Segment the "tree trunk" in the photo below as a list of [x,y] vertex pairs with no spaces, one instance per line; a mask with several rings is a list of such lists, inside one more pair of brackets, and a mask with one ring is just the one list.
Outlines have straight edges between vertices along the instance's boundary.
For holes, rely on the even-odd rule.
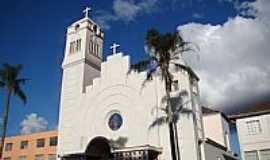
[[[172,160],[178,160],[179,154],[178,147],[177,143],[178,145],[178,140],[176,138],[174,125],[174,121],[173,123],[171,118],[169,120],[169,130],[170,140],[171,150],[171,154]],[[170,99],[171,84],[169,79],[165,78],[166,91],[167,103],[168,107],[168,111],[171,117],[172,114],[172,111]]]
[[0,151],[0,159],[2,159],[4,146],[5,139],[6,135],[8,120],[9,107],[10,103],[11,92],[9,90],[8,92],[5,103],[3,115],[3,125],[1,138]]
[[177,156],[176,145],[175,134],[173,124],[171,121],[169,124],[170,141],[171,151],[172,160],[177,160]]
[[178,156],[178,160],[181,160],[180,154],[180,150],[178,140],[178,131],[176,123],[173,123],[174,127],[175,137],[176,143],[175,141],[176,145],[176,152]]

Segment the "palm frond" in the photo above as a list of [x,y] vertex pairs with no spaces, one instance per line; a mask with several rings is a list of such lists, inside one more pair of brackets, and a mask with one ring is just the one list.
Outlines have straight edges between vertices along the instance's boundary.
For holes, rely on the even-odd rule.
[[5,85],[5,83],[1,81],[0,82],[0,88],[4,87]]
[[180,114],[184,108],[185,105],[191,102],[191,100],[189,100],[185,102],[178,106],[174,112],[174,114]]
[[19,78],[21,79],[17,79],[16,82],[18,85],[22,85],[20,84],[24,85],[26,82],[26,81],[30,80],[25,78]]
[[151,129],[157,126],[160,126],[165,124],[168,123],[169,119],[167,116],[163,116],[161,117],[160,117],[153,121],[153,122],[149,127],[149,129]]
[[184,108],[185,105],[191,101],[192,100],[190,100],[186,101],[185,103],[183,103],[177,107],[175,111],[173,112],[172,117],[172,122],[177,123],[179,121],[180,117],[180,113],[188,112],[190,111],[186,111],[188,110]]
[[153,79],[153,75],[156,70],[156,68],[154,68],[152,69],[147,72],[146,79],[143,81],[141,89],[143,89],[146,85],[147,83]]
[[161,104],[165,104],[166,103],[168,98],[165,96],[164,95],[161,99]]
[[22,90],[22,89],[18,87],[18,89],[17,87],[14,91],[14,94],[22,100],[25,105],[27,101],[27,98],[25,94]]
[[146,79],[148,80],[152,80],[153,79],[153,75],[157,68],[155,68],[157,67],[153,68],[148,71]]
[[19,72],[23,69],[23,65],[21,64],[17,64],[15,67],[17,71],[18,72]]
[[169,114],[168,107],[164,108],[159,108],[160,110],[167,114]]
[[146,60],[142,60],[137,63],[131,65],[130,70],[134,70],[139,72],[147,69],[148,65],[150,65],[151,61],[151,59],[144,59]]
[[22,69],[23,68],[21,64],[20,64],[13,66],[9,64],[5,63],[4,65],[3,63],[3,67],[1,73],[1,77],[3,81],[7,81],[8,82],[7,84],[8,86],[8,83],[12,83],[12,81],[15,81],[18,77]]
[[178,97],[183,97],[188,96],[188,94],[187,90],[183,90],[178,93]]
[[[159,48],[158,46],[160,45],[160,33],[154,28],[152,28],[149,30],[148,31],[145,38],[146,42],[145,42],[147,46],[148,46],[150,50],[153,48],[155,48],[155,50]],[[155,51],[154,53],[156,53]]]

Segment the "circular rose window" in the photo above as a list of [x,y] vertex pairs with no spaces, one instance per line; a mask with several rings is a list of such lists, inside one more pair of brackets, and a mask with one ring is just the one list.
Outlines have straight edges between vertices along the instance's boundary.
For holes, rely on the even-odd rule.
[[112,129],[114,131],[119,129],[122,125],[123,121],[122,117],[119,113],[115,113],[110,116],[108,124],[111,130]]

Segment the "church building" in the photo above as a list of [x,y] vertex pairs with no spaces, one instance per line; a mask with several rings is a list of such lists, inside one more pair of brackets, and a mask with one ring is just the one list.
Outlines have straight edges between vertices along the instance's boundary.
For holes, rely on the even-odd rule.
[[[68,27],[66,35],[66,44],[64,57],[62,65],[63,71],[61,96],[59,120],[59,136],[57,154],[59,159],[64,160],[83,160],[81,159],[102,160],[112,159],[119,160],[171,160],[171,154],[169,130],[168,125],[158,125],[151,128],[151,124],[158,118],[164,114],[161,109],[165,107],[163,100],[166,94],[165,89],[164,82],[158,74],[150,81],[143,85],[147,75],[147,71],[133,71],[130,62],[130,57],[116,50],[119,45],[114,44],[112,47],[112,54],[103,61],[103,46],[104,34],[99,25],[97,24],[88,16],[89,8],[87,8],[85,17],[75,22]],[[171,71],[174,77],[174,82],[172,88],[171,97],[177,99],[180,92],[184,90],[187,94],[182,99],[185,104],[179,120],[176,125],[178,131],[176,134],[179,151],[179,155],[178,160],[201,160],[203,155],[203,146],[204,135],[202,121],[202,114],[201,107],[199,103],[199,92],[198,83],[199,79],[196,74],[180,59],[171,64]]]

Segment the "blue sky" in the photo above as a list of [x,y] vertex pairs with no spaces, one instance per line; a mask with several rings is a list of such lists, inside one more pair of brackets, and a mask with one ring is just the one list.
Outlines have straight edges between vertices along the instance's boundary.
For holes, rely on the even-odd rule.
[[[248,13],[240,12],[242,1],[224,0],[150,0],[144,1],[148,7],[141,1],[116,0],[112,1],[100,0],[72,0],[68,1],[60,0],[56,1],[50,0],[43,1],[29,0],[2,0],[0,4],[0,63],[23,64],[24,66],[23,76],[30,79],[24,88],[28,98],[28,102],[25,106],[14,97],[12,99],[9,123],[8,135],[14,135],[19,133],[24,126],[27,133],[27,127],[38,126],[40,121],[46,127],[51,129],[56,127],[58,119],[59,99],[61,80],[61,64],[64,52],[65,38],[65,32],[67,27],[75,21],[83,17],[82,10],[87,6],[93,7],[92,17],[99,22],[105,27],[104,57],[108,56],[110,44],[114,42],[121,44],[121,51],[131,56],[133,63],[144,57],[144,36],[146,32],[150,27],[154,27],[163,32],[175,31],[177,27],[184,26],[184,35],[191,32],[188,27],[198,29],[198,26],[202,27],[198,31],[215,28],[222,29],[236,20],[252,21],[257,19],[248,18]],[[125,4],[129,6],[125,11],[121,10],[121,6],[116,6],[117,2],[120,4]],[[4,94],[0,91],[0,101],[3,105]],[[269,88],[265,94],[269,96]],[[206,94],[208,98],[213,93]],[[31,118],[35,121],[31,125]],[[202,86],[207,89],[207,84]],[[257,16],[261,16],[256,14],[251,16]],[[268,69],[266,74],[269,75]],[[265,4],[265,0],[261,0]]]

